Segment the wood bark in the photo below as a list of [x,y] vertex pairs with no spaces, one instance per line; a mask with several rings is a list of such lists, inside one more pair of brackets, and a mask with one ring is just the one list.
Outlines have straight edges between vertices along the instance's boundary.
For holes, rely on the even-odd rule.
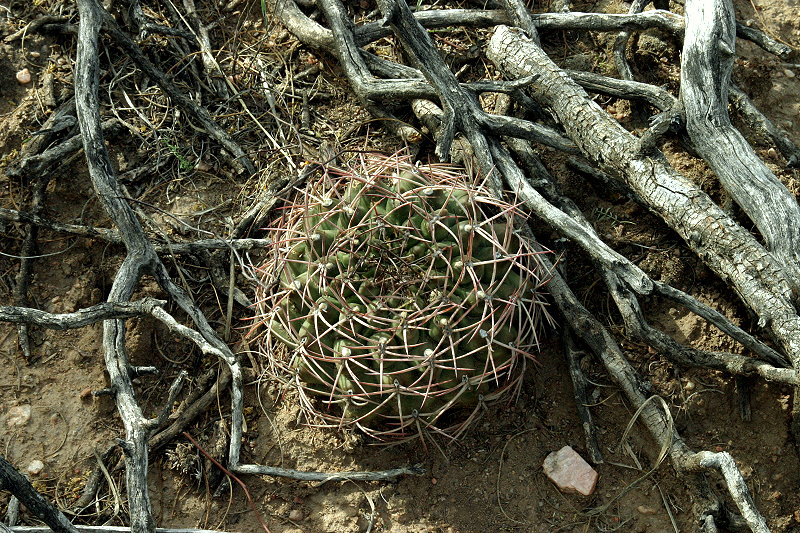
[[755,224],[764,239],[767,248],[779,263],[797,295],[800,290],[800,206],[795,198],[758,157],[745,139],[731,123],[727,111],[730,80],[735,55],[736,27],[732,0],[687,0],[685,8],[686,28],[682,58],[680,99],[685,110],[687,131],[697,152],[715,172],[724,188]]
[[792,303],[793,294],[782,264],[695,185],[672,168],[660,153],[644,156],[639,154],[636,138],[605,113],[569,76],[555,65],[538,46],[517,30],[501,25],[494,32],[487,50],[488,57],[508,76],[513,78],[537,74],[541,77],[529,90],[533,97],[553,113],[585,155],[601,169],[624,185],[654,213],[666,222],[708,266],[730,285],[759,318],[759,324],[769,328],[790,358],[795,369],[800,368],[800,320]]

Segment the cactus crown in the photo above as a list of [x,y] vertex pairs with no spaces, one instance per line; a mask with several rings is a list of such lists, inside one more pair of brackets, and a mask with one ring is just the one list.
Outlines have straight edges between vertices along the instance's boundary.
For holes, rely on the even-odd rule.
[[[271,256],[260,269],[263,282],[257,298],[259,323],[265,323],[262,352],[269,355],[271,372],[278,378],[298,384],[303,406],[320,423],[343,427],[354,426],[381,440],[406,437],[424,429],[458,435],[488,402],[518,390],[527,359],[537,348],[537,326],[546,313],[536,293],[542,282],[541,271],[529,246],[512,230],[517,213],[511,205],[493,199],[480,183],[471,183],[453,168],[442,165],[416,167],[400,156],[362,158],[360,167],[326,172],[320,180],[307,186],[273,224],[274,245]],[[459,409],[472,413],[458,421],[445,413]]]

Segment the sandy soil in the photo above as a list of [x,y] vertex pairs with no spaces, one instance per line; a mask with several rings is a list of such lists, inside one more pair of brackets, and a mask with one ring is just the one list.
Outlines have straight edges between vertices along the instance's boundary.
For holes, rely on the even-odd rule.
[[[568,444],[585,455],[586,448],[557,331],[551,331],[516,403],[495,408],[462,440],[454,444],[420,441],[388,448],[372,446],[360,437],[304,426],[293,394],[268,381],[254,379],[248,384],[244,460],[302,470],[378,470],[422,462],[427,473],[390,483],[307,483],[274,478],[244,477],[255,504],[273,532],[431,532],[464,533],[492,531],[548,532],[621,531],[648,533],[672,531],[670,513],[679,532],[691,530],[691,495],[667,463],[646,476],[658,452],[636,425],[624,447],[619,440],[634,413],[595,361],[584,359],[605,464],[596,465],[601,478],[592,497],[561,494],[542,474],[545,455]],[[63,509],[70,509],[101,454],[122,428],[111,397],[88,394],[107,386],[98,325],[68,332],[32,330],[33,360],[25,361],[19,352],[15,328],[0,323],[0,452],[22,471],[39,459],[45,468],[31,479]],[[735,379],[715,372],[677,368],[643,345],[624,339],[622,323],[579,254],[572,253],[577,292],[621,340],[627,355],[668,402],[680,432],[694,449],[726,450],[734,455],[774,532],[800,532],[800,458],[788,435],[789,389],[762,382],[752,381],[752,421],[740,420]],[[556,153],[545,159],[613,247],[639,263],[650,275],[694,294],[749,330],[755,327],[733,293],[707,271],[664,226],[634,204],[570,172]],[[194,213],[193,224],[222,232],[226,216],[236,220],[252,199],[254,182],[242,183],[219,163],[219,150],[196,139],[183,145],[168,139],[150,148],[164,159],[148,179],[129,186],[162,210],[151,214],[173,237],[189,230],[174,227],[163,213]],[[30,35],[0,47],[0,168],[10,164],[53,109],[47,102],[62,102],[70,93],[73,50],[67,39]],[[203,527],[249,533],[261,528],[240,487],[219,486],[220,474],[204,465],[195,448],[181,438],[153,457],[150,487],[159,526]],[[240,9],[231,24],[243,30],[241,40],[267,38],[266,60],[273,69],[286,60],[294,72],[317,66],[322,93],[311,102],[311,124],[322,141],[348,132],[350,146],[395,149],[397,143],[375,129],[366,112],[357,107],[332,59],[309,54],[279,27],[259,34],[258,2]],[[71,311],[103,300],[123,253],[119,247],[42,230],[30,293],[31,305],[52,312]],[[800,144],[800,70],[740,40],[735,77],[764,112]],[[198,385],[196,377],[216,364],[148,320],[132,320],[128,332],[131,358],[138,365],[157,365],[160,376],[140,378],[140,400],[151,413],[160,407],[165,388],[181,369],[191,370],[190,391]],[[44,214],[63,221],[108,225],[94,197],[82,161],[67,161],[49,184]],[[653,298],[645,308],[653,323],[680,341],[699,348],[740,352],[741,348],[699,318]],[[800,4],[795,0],[756,0],[739,3],[739,18],[800,49]],[[608,38],[546,34],[554,58],[565,64],[587,63],[601,72],[611,56],[596,53]],[[658,58],[652,59],[652,40],[641,38],[635,46],[636,66],[644,81],[664,80],[674,90],[675,65],[679,49],[666,40]],[[0,222],[0,304],[10,304],[23,234],[21,225]],[[195,285],[196,296],[215,326],[223,329],[225,306],[210,288],[203,270],[180,259],[175,262]],[[82,523],[124,524],[125,504],[104,484],[95,502],[75,519]],[[226,394],[188,430],[209,449],[225,430],[229,400]],[[703,163],[685,154],[673,140],[663,146],[672,163],[720,198],[713,177]],[[30,194],[30,183],[0,175],[0,207],[25,208]],[[136,151],[130,132],[109,143],[121,172],[149,158]],[[756,148],[780,178],[797,191],[799,172],[785,169],[774,149],[762,142]],[[262,364],[238,339],[248,326],[246,309],[237,309],[238,327],[231,342],[254,365],[252,376],[259,376]],[[632,119],[628,103],[602,100],[627,125]],[[13,17],[0,20],[0,36],[7,36],[23,25]],[[626,11],[627,4],[581,5],[582,10]],[[13,424],[17,407],[30,406],[30,419],[25,424]],[[21,68],[29,68],[34,81],[22,86],[14,77]],[[116,492],[125,492],[122,472],[111,470]],[[224,33],[211,35],[224,47],[239,44]],[[300,120],[300,103],[291,99],[285,108]],[[161,296],[152,283],[145,284],[139,295]],[[130,109],[120,109],[121,116],[135,121]],[[164,114],[164,121],[173,124],[181,119]],[[17,6],[26,18],[37,13]],[[0,493],[0,510],[9,498]],[[276,157],[264,149],[265,162]]]

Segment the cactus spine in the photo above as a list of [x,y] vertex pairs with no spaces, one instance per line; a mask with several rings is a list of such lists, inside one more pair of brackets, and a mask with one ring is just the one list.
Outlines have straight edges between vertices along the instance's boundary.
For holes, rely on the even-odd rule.
[[[546,312],[537,295],[543,276],[529,245],[512,230],[519,213],[510,205],[493,199],[480,183],[473,183],[450,167],[439,165],[416,167],[400,156],[363,158],[359,167],[326,172],[320,180],[307,186],[273,223],[273,253],[260,269],[263,282],[258,295],[258,322],[263,323],[262,352],[270,358],[270,371],[280,379],[296,383],[309,415],[329,426],[356,427],[381,440],[401,438],[426,430],[459,435],[485,404],[518,391],[527,360],[537,348],[537,329]],[[459,419],[456,411],[471,413]]]

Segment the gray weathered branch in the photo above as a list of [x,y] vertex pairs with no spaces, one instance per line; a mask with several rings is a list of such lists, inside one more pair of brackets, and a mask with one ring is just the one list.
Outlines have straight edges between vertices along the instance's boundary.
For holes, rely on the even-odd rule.
[[687,131],[697,152],[709,165],[719,178],[722,185],[756,225],[764,239],[767,248],[780,263],[795,292],[800,294],[800,206],[794,197],[758,157],[744,138],[732,125],[727,112],[729,87],[735,52],[735,16],[732,0],[687,0],[685,8],[687,23],[682,57],[681,80],[681,101],[685,110]]
[[147,298],[138,301],[130,302],[105,302],[71,313],[55,314],[28,307],[0,306],[0,322],[26,323],[50,329],[62,330],[79,328],[105,320],[130,318],[150,314],[152,307],[165,305],[166,301]]

